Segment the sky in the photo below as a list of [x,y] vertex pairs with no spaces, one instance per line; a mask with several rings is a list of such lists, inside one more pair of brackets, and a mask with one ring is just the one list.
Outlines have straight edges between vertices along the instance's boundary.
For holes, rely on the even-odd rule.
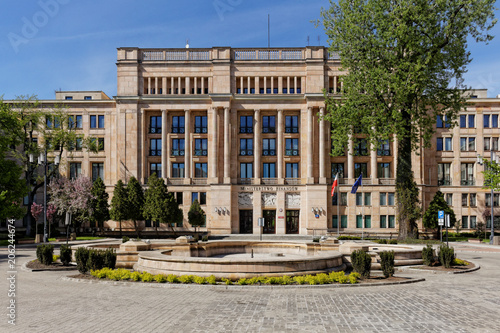
[[[23,95],[36,95],[41,99],[54,99],[56,90],[101,90],[111,97],[116,95],[116,48],[121,47],[164,48],[183,48],[188,38],[191,48],[201,48],[217,46],[246,47],[266,47],[268,42],[267,26],[268,14],[271,18],[271,47],[303,47],[309,44],[327,46],[327,38],[322,27],[316,27],[311,21],[319,19],[321,8],[330,6],[328,0],[186,0],[179,1],[163,0],[84,0],[27,0],[11,1],[3,0],[0,15],[0,94],[5,99],[11,99]],[[498,36],[489,45],[470,43],[473,60],[465,77],[467,85],[475,88],[488,89],[488,97],[494,97],[500,94],[500,23],[491,34]]]

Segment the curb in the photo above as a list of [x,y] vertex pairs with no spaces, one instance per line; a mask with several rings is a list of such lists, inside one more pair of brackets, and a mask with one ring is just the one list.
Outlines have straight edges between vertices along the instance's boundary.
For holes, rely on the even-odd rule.
[[99,284],[105,284],[117,286],[124,286],[129,287],[134,286],[160,288],[172,288],[176,289],[181,288],[206,288],[218,290],[224,289],[225,290],[245,290],[258,288],[259,289],[272,289],[295,288],[341,288],[364,287],[399,285],[421,282],[425,281],[425,278],[417,278],[419,279],[409,278],[408,280],[395,282],[389,282],[358,284],[335,284],[313,285],[235,285],[206,285],[190,284],[150,283],[121,281],[99,280],[89,280],[65,276],[60,278],[64,281],[67,281],[80,283]]
[[69,267],[65,267],[58,269],[34,269],[27,267],[27,264],[32,261],[26,261],[21,267],[22,270],[30,272],[38,272],[45,271],[56,272],[73,271],[77,269],[76,266],[77,265],[72,265]]
[[474,272],[480,269],[481,267],[480,265],[475,262],[468,260],[467,261],[475,265],[475,267],[461,271],[445,272],[438,271],[434,270],[417,268],[411,267],[412,266],[401,267],[397,269],[398,272],[402,272],[406,271],[417,272],[432,274],[462,274]]

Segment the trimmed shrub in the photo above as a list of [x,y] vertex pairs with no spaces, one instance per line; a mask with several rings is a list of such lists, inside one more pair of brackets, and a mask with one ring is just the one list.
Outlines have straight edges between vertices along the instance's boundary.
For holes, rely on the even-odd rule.
[[431,245],[427,245],[427,246],[423,248],[422,253],[422,257],[424,265],[429,266],[431,266],[434,262],[434,251],[432,246]]
[[469,265],[469,263],[461,259],[456,258],[454,259],[453,260],[452,265],[455,266],[465,266]]
[[54,260],[53,255],[54,246],[49,244],[42,244],[37,246],[37,250],[36,252],[37,258],[39,262],[45,265],[51,265],[53,261]]
[[151,273],[145,272],[141,274],[141,280],[144,282],[150,282],[154,280],[154,277]]
[[396,239],[393,239],[389,240],[387,244],[398,244],[398,240]]
[[173,274],[169,274],[167,277],[167,282],[172,283],[179,283],[180,281],[180,280],[177,276]]
[[340,236],[339,235],[338,240],[361,240],[361,238],[356,236]]
[[439,249],[439,253],[438,258],[439,256],[439,262],[446,268],[450,268],[452,264],[454,257],[454,249],[443,244],[444,245],[441,245]]
[[370,276],[371,264],[371,257],[366,251],[359,249],[361,250],[356,250],[351,253],[351,261],[353,268],[354,272],[355,272],[359,273],[362,277],[363,278],[367,278]]
[[60,259],[63,265],[66,266],[71,262],[72,258],[72,250],[69,246],[63,245],[61,245],[60,248]]
[[87,264],[87,270],[99,270],[106,266],[104,266],[104,251],[90,249]]
[[231,285],[233,284],[231,280],[226,278],[222,278],[221,280],[227,285]]
[[60,259],[60,255],[53,255],[52,257],[52,259],[53,257],[52,262],[55,262]]
[[208,235],[204,235],[203,237],[202,235],[202,240],[203,242],[207,242],[208,240]]
[[194,280],[194,276],[192,275],[183,275],[178,278],[178,281],[185,284],[189,284],[193,282]]
[[[360,278],[360,274],[356,273],[357,272],[352,272],[348,277],[349,283],[353,284],[357,283],[359,278]],[[347,282],[346,280],[345,284]]]
[[130,240],[130,238],[126,236],[123,236],[122,239],[122,243],[124,243]]
[[390,277],[394,275],[394,251],[382,251],[381,253],[380,251],[381,264],[381,268],[383,272],[384,277],[386,278]]
[[206,279],[205,277],[195,276],[194,275],[193,281],[194,283],[199,284],[204,284],[206,283]]
[[240,279],[236,282],[240,285],[245,285],[249,284],[248,281],[250,281],[245,278],[242,278]]
[[206,280],[207,283],[213,285],[217,284],[216,283],[216,279],[214,275],[210,275],[212,276],[209,276]]
[[388,240],[386,239],[380,239],[375,241],[378,243],[381,244],[387,244]]
[[116,265],[116,260],[117,256],[115,251],[113,248],[109,248],[104,251],[104,259],[103,257],[104,263],[104,267],[108,267],[112,269],[114,269]]
[[141,280],[141,273],[137,271],[135,271],[130,274],[130,279],[134,280],[132,281],[137,281]]
[[167,276],[166,276],[163,274],[158,274],[154,276],[155,281],[159,283],[163,283],[167,282]]
[[297,284],[301,285],[306,283],[307,281],[306,282],[306,277],[304,276],[294,276],[293,279]]
[[88,249],[84,247],[80,247],[76,250],[75,255],[75,257],[78,271],[83,274],[87,272],[88,271],[88,267],[87,263],[89,258],[89,249]]

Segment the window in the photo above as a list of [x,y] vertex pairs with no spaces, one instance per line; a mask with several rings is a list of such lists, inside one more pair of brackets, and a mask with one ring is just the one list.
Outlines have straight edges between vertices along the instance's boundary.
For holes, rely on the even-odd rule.
[[195,163],[195,178],[206,178],[208,177],[207,170],[207,163]]
[[53,126],[53,121],[52,117],[48,116],[46,116],[46,128],[52,128]]
[[468,137],[470,138],[465,137],[461,137],[460,140],[460,150],[463,151],[475,151],[475,137]]
[[356,195],[356,205],[358,206],[362,206],[363,204],[363,200],[362,200],[363,198],[362,197],[363,193],[359,192],[357,192]]
[[335,176],[338,174],[339,179],[344,178],[344,163],[332,163],[331,166],[331,171],[332,179],[335,179]]
[[200,205],[206,205],[206,199],[207,197],[206,192],[200,192],[199,195],[199,199],[200,197],[199,201]]
[[470,216],[469,223],[470,221],[470,227],[471,229],[475,229],[477,225],[476,222],[476,216]]
[[81,167],[81,163],[70,163],[70,179],[74,179],[78,178],[81,174],[82,172]]
[[73,100],[73,96],[65,96],[65,100]]
[[[447,117],[445,116],[437,116],[437,120],[436,125],[437,128],[441,128],[445,127],[448,128],[452,125],[447,121]],[[443,120],[444,118],[444,122]]]
[[177,133],[181,134],[185,132],[185,117],[183,116],[173,116],[172,119],[172,133]]
[[475,115],[468,115],[468,128],[475,128]]
[[356,218],[356,228],[362,228],[363,218],[364,216],[364,227],[367,228],[371,228],[371,215],[367,215],[363,216],[361,215],[357,215]]
[[240,133],[253,133],[253,117],[251,116],[240,116]]
[[174,156],[184,156],[185,152],[185,140],[183,139],[172,139],[172,146],[171,155]]
[[160,116],[151,116],[150,119],[150,125],[149,132],[153,134],[160,133],[162,133],[162,117]]
[[476,205],[476,194],[474,193],[462,193],[462,206],[465,207],[469,206],[471,207],[475,207]]
[[150,173],[149,171],[150,176],[154,174],[156,174],[157,177],[160,178],[162,177],[161,170],[161,163],[151,163],[150,166]]
[[105,127],[104,116],[105,115],[99,115],[98,118],[98,128],[103,128]]
[[285,156],[298,156],[299,154],[299,139],[295,138],[291,139],[285,139]]
[[[340,228],[347,228],[347,215],[341,215],[341,223]],[[337,215],[333,215],[332,218],[332,228],[338,228],[338,217]]]
[[264,163],[263,166],[263,178],[276,178],[276,167],[275,163]]
[[90,118],[90,128],[97,128],[97,116],[95,115],[91,115]]
[[[500,194],[498,193],[494,193],[493,200],[493,207],[498,207],[499,205]],[[486,193],[485,198],[485,206],[487,207],[491,207],[491,193]]]
[[439,151],[443,151],[443,138],[439,138],[438,136],[437,141],[436,150]]
[[466,128],[467,126],[466,122],[467,120],[466,115],[460,115],[460,128]]
[[366,139],[360,139],[354,147],[354,155],[357,156],[367,156],[368,154],[367,143]]
[[483,147],[485,151],[490,151],[490,138],[486,137],[484,139],[484,147]]
[[390,147],[389,140],[382,140],[380,141],[379,142],[379,146],[377,150],[377,155],[380,156],[390,156]]
[[92,180],[95,181],[98,177],[104,180],[104,163],[92,163]]
[[183,192],[176,192],[175,194],[176,200],[178,205],[183,205]]
[[150,156],[161,156],[162,140],[160,139],[150,139]]
[[84,96],[84,100],[92,100],[92,96]]
[[195,139],[195,148],[194,155],[197,156],[207,156],[208,151],[207,150],[207,139]]
[[77,115],[75,116],[76,122],[76,128],[81,129],[83,128],[83,116],[81,115]]
[[380,228],[387,228],[387,216],[383,215],[381,215],[380,218]]
[[483,122],[484,128],[489,128],[490,126],[490,115],[485,115],[487,114],[483,115]]
[[468,194],[466,193],[462,193],[462,206],[464,207],[468,206]]
[[252,156],[253,154],[253,139],[240,139],[240,155],[243,156]]
[[452,151],[452,138],[450,137],[446,137],[445,139],[445,143],[444,150],[447,151]]
[[476,207],[476,193],[470,193],[469,196],[469,206],[474,207]]
[[286,163],[286,178],[299,178],[299,164],[297,163]]
[[362,228],[362,215],[356,215],[356,228]]
[[71,128],[75,128],[75,119],[73,115],[70,115],[68,118],[68,126],[71,130]]
[[299,132],[298,117],[299,116],[285,116],[285,133],[297,133]]
[[76,149],[77,151],[81,151],[82,149],[82,138],[76,138]]
[[462,216],[461,227],[461,228],[466,229],[468,228],[468,216]]
[[391,192],[389,192],[388,195],[388,205],[390,206],[394,206],[395,204],[395,193]]
[[276,116],[263,116],[262,119],[262,132],[265,133],[274,133],[276,132],[275,117]]
[[390,163],[378,163],[378,178],[390,178],[391,174],[390,173]]
[[207,116],[196,116],[195,119],[195,133],[207,133]]
[[104,138],[98,138],[98,151],[104,151]]
[[361,174],[362,173],[364,177],[368,177],[367,170],[367,163],[355,163],[354,167],[355,169],[355,178],[358,178]]
[[445,200],[447,204],[451,206],[452,204],[453,206],[453,194],[451,193],[446,193],[445,196]]
[[253,163],[240,163],[240,178],[244,179],[248,179],[253,178]]
[[474,185],[474,164],[472,163],[462,163],[461,166],[461,185]]
[[494,151],[498,151],[498,143],[499,139],[497,138],[493,138],[485,137],[484,140],[484,150],[488,151],[492,150]]
[[394,215],[390,215],[388,216],[389,224],[389,228],[395,228],[395,217]]
[[451,185],[451,179],[450,174],[451,164],[447,163],[439,163],[438,166],[438,186],[447,185]]
[[265,156],[275,156],[276,154],[276,139],[263,139],[263,146],[262,155]]
[[498,128],[498,115],[492,115],[491,122],[491,127],[494,128]]
[[364,205],[367,206],[371,206],[371,193],[364,193]]
[[347,192],[340,192],[341,196],[340,194],[340,205],[343,206],[347,206]]
[[183,178],[185,177],[184,170],[185,170],[184,163],[172,163],[172,178]]
[[192,203],[196,200],[198,200],[199,203],[199,199],[198,196],[199,196],[197,192],[193,192],[192,194],[192,198],[191,203]]
[[380,193],[380,206],[386,206],[387,204],[387,193]]

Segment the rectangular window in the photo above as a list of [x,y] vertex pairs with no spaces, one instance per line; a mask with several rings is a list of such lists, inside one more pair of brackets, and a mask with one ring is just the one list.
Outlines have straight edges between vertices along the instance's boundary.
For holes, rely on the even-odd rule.
[[483,147],[485,151],[490,151],[490,142],[491,142],[489,137],[484,137],[484,147]]
[[467,138],[463,137],[461,137],[460,140],[460,151],[467,151],[468,146],[467,145]]
[[338,199],[338,194],[336,191],[332,197],[332,206],[337,206],[338,202],[337,197]]
[[92,100],[92,96],[84,96],[84,100]]
[[201,206],[202,205],[206,205],[206,200],[207,196],[206,192],[200,192],[199,196],[200,198],[199,202]]
[[176,192],[175,195],[177,204],[179,205],[183,205],[183,192]]
[[276,154],[276,139],[263,139],[262,154],[264,156],[275,156]]
[[389,228],[395,228],[395,217],[394,215],[390,215],[388,216],[389,224]]
[[263,178],[276,178],[276,164],[274,163],[264,163],[263,166]]
[[356,205],[358,206],[362,206],[363,202],[362,201],[363,197],[362,194],[364,193],[358,192],[356,194]]
[[356,228],[362,228],[362,215],[356,215]]
[[100,137],[102,138],[98,138],[98,151],[104,151],[105,146],[104,143],[104,138]]
[[371,215],[366,215],[364,216],[365,222],[365,228],[371,228]]
[[99,115],[98,118],[98,128],[105,128],[105,116],[103,115]]
[[81,169],[81,163],[70,163],[70,179],[74,179],[78,178],[81,174],[82,170]]
[[476,150],[475,145],[475,138],[473,137],[469,137],[468,142],[468,151],[474,151]]
[[172,119],[172,133],[177,133],[181,134],[185,132],[185,117],[183,116],[173,116]]
[[443,138],[437,138],[437,142],[436,149],[438,151],[443,151]]
[[464,207],[468,206],[468,194],[466,193],[462,193],[462,206]]
[[498,115],[494,114],[496,115],[492,115],[491,122],[491,127],[494,128],[498,128]]
[[195,163],[195,178],[206,178],[208,177],[207,168],[207,163]]
[[77,129],[82,129],[83,127],[83,116],[81,115],[76,115],[75,118],[75,124]]
[[438,186],[447,185],[447,186],[451,185],[451,179],[450,174],[451,164],[447,163],[439,163],[438,166]]
[[468,216],[462,216],[461,227],[461,228],[466,229],[468,229]]
[[388,193],[388,206],[394,206],[395,204],[395,194],[394,192],[390,193],[392,192]]
[[185,168],[184,163],[172,163],[172,178],[183,178],[185,177],[185,173],[184,172]]
[[332,228],[336,228],[340,227],[338,225],[338,217],[337,215],[333,215],[332,218]]
[[299,164],[297,163],[286,163],[286,178],[300,178],[299,175]]
[[341,215],[341,228],[347,228],[347,215]]
[[390,163],[378,163],[378,178],[389,178],[391,177],[390,168]]
[[195,147],[194,156],[208,156],[207,139],[195,139]]
[[195,119],[195,133],[207,133],[207,116],[196,116]]
[[285,116],[285,133],[298,133],[299,131],[298,116]]
[[160,139],[150,139],[150,156],[161,156],[162,142],[162,140]]
[[387,204],[387,193],[380,193],[380,206],[386,206]]
[[172,139],[172,143],[171,154],[173,156],[184,156],[185,154],[185,139]]
[[299,154],[299,139],[295,138],[291,139],[285,139],[285,156],[298,156]]
[[469,223],[470,221],[470,227],[471,229],[475,229],[476,227],[476,216],[470,216]]
[[453,206],[453,194],[451,193],[446,193],[445,196],[445,200],[447,204],[451,206],[452,204]]
[[198,200],[199,203],[199,194],[196,192],[192,192],[192,198],[191,203],[192,203],[196,200]]
[[357,156],[368,156],[367,140],[365,139],[360,139],[354,147],[354,155]]
[[436,127],[439,128],[443,128],[443,125],[442,116],[438,115],[437,118],[436,123]]
[[65,100],[73,100],[73,96],[65,96]]
[[344,163],[332,163],[331,166],[331,174],[332,180],[336,178],[335,177],[338,173],[338,178],[340,179],[344,178]]
[[452,151],[452,138],[450,137],[446,137],[445,139],[445,143],[444,150],[447,151]]
[[364,193],[364,205],[367,206],[371,206],[371,193]]
[[162,177],[161,170],[161,163],[150,163],[150,176],[154,174],[156,174],[157,177],[160,178]]
[[253,133],[253,117],[251,116],[240,116],[240,133]]
[[162,117],[160,116],[151,116],[150,119],[150,124],[149,133],[155,134],[158,133],[162,133]]
[[275,117],[276,116],[263,116],[262,119],[262,132],[265,133],[274,133],[276,132]]
[[491,138],[491,148],[493,151],[497,151],[499,150],[498,146],[499,138],[497,137],[493,138]]
[[490,115],[485,115],[487,114],[483,115],[483,122],[484,128],[489,128],[490,126]]
[[82,138],[76,138],[76,149],[77,151],[81,151],[82,149]]
[[476,207],[476,193],[470,193],[469,196],[469,206],[474,207]]
[[474,164],[472,163],[462,163],[461,166],[461,185],[471,186],[474,185]]
[[380,228],[387,228],[387,216],[383,215],[381,215],[380,218]]
[[68,118],[68,128],[72,129],[75,128],[75,116],[71,115]]
[[460,115],[460,128],[466,128],[467,126],[466,122],[467,118],[467,116],[465,115]]
[[468,128],[475,128],[475,115],[468,115]]
[[46,116],[46,128],[52,128],[53,126],[53,121],[52,117],[48,116]]
[[253,163],[240,163],[240,178],[244,179],[248,179],[253,178]]
[[340,192],[341,196],[340,194],[340,205],[343,206],[347,206],[347,192]]
[[92,163],[92,180],[95,181],[98,177],[104,180],[104,163]]
[[354,172],[355,170],[355,178],[358,178],[361,174],[362,173],[364,178],[366,178],[368,177],[367,168],[367,163],[355,163],[354,168],[355,166]]
[[389,140],[382,140],[380,141],[379,142],[379,147],[377,150],[377,155],[380,156],[390,156],[390,145]]
[[90,118],[90,128],[97,128],[97,116],[95,115],[91,115]]
[[243,156],[252,156],[253,154],[253,139],[240,139],[240,155]]

